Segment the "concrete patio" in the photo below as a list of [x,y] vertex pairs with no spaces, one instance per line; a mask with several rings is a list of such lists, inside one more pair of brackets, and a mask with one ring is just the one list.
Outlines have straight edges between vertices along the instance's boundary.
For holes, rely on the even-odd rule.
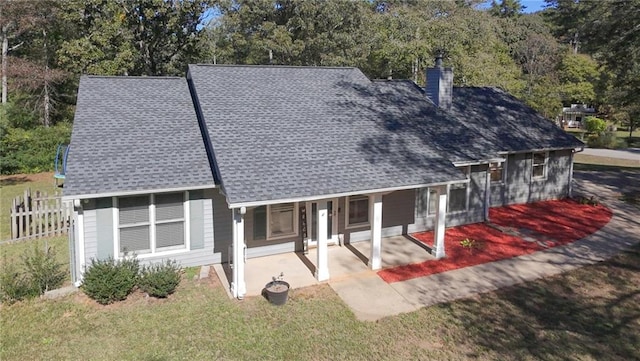
[[[292,288],[300,288],[323,283],[316,280],[314,276],[317,262],[317,250],[313,248],[306,254],[300,252],[275,255],[248,259],[245,268],[246,285],[248,297],[261,295],[264,286],[274,277],[284,273],[284,280],[288,282]],[[330,278],[329,282],[339,281],[346,278],[374,275],[376,274],[368,266],[370,251],[370,242],[359,242],[340,246],[329,246],[328,251],[328,262]],[[429,248],[419,242],[404,236],[382,238],[382,267],[385,268],[426,261],[434,258],[430,253]],[[228,265],[214,265],[215,269],[228,289],[230,271]]]

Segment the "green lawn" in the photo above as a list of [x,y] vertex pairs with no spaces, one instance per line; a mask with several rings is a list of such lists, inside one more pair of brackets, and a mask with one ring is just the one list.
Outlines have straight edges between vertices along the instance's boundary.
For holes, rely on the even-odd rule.
[[61,193],[61,188],[56,189],[54,185],[53,173],[39,173],[39,174],[4,176],[0,176],[0,241],[9,239],[11,235],[10,220],[10,210],[12,201],[16,196],[23,195],[25,189],[31,188],[32,192],[38,191],[45,192],[51,195],[57,190]]
[[[630,138],[628,131],[624,131],[618,130],[616,134],[618,141],[618,148],[636,147],[640,147],[640,130],[634,130]],[[584,131],[579,129],[573,128],[569,128],[565,130],[571,134],[575,136],[579,139],[584,139],[586,142],[586,135]],[[584,133],[584,138],[582,137]]]
[[636,246],[633,250],[607,261],[549,278],[459,301],[426,308],[412,313],[384,319],[375,323],[359,322],[327,284],[293,291],[289,303],[279,307],[271,305],[260,296],[241,301],[229,300],[218,280],[194,281],[185,277],[176,294],[165,300],[151,299],[136,293],[124,302],[102,307],[78,293],[58,300],[35,300],[0,307],[2,326],[0,330],[0,360],[113,360],[117,359],[162,360],[412,360],[476,359],[481,360],[623,360],[640,359],[640,303],[637,298],[640,293],[640,247]]

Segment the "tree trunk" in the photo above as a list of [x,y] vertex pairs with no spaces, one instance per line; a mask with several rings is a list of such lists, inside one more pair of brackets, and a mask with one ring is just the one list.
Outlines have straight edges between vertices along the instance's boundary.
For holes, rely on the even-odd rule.
[[2,90],[1,101],[4,106],[7,102],[7,75],[8,41],[7,33],[3,31],[2,36]]
[[48,59],[47,38],[46,40],[47,34],[46,30],[42,31],[44,40],[43,44],[45,68],[44,75],[44,83],[43,112],[43,124],[46,128],[50,126],[50,119],[51,103],[49,87],[49,72]]

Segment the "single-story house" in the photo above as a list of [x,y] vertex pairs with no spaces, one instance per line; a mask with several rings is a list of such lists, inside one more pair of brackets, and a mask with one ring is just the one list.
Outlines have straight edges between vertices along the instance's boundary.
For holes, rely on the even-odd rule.
[[584,145],[505,91],[489,87],[453,87],[453,72],[439,61],[427,71],[427,87],[423,90],[412,81],[370,80],[358,68],[269,66],[189,65],[187,77],[127,77],[83,76],[80,82],[63,198],[75,204],[74,225],[71,236],[73,275],[78,285],[91,259],[119,258],[134,252],[142,263],[173,259],[186,266],[232,262],[231,291],[238,299],[245,295],[245,259],[317,247],[316,278],[321,281],[329,279],[327,246],[371,241],[370,268],[380,269],[383,237],[435,229],[433,253],[437,257],[444,257],[444,227],[486,221],[489,207],[564,197],[570,193],[574,152]]
[[595,108],[587,106],[586,104],[572,104],[568,107],[562,107],[561,122],[563,127],[572,128],[583,128],[584,123],[582,122],[589,116],[595,116],[596,112]]

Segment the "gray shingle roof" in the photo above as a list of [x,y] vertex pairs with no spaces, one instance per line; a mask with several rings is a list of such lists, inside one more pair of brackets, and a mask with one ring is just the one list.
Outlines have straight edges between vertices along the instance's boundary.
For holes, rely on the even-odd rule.
[[[328,68],[190,65],[189,71],[211,141],[221,180],[229,203],[233,204],[326,195],[463,180],[465,176],[440,154],[430,137],[435,131],[420,133],[401,126],[405,120],[397,117],[404,114],[402,102],[395,102],[356,68]],[[420,106],[436,108],[424,99]]]
[[83,76],[80,82],[64,191],[65,197],[95,194],[105,194],[192,187],[211,186],[214,182],[190,93],[185,78],[163,77],[111,77]]
[[454,87],[451,113],[468,125],[474,134],[481,134],[486,140],[482,146],[487,150],[505,152],[519,152],[531,150],[554,149],[564,149],[582,147],[583,143],[573,136],[568,134],[521,101],[501,89],[489,87]]
[[388,122],[393,122],[396,133],[418,134],[432,142],[432,146],[440,152],[444,157],[453,162],[471,162],[484,161],[498,157],[502,153],[549,149],[568,149],[585,145],[573,136],[568,134],[516,98],[498,88],[484,87],[454,87],[452,108],[447,111],[435,108],[431,103],[424,101],[424,91],[411,81],[404,80],[374,82],[382,92],[387,95],[385,100],[391,106],[386,109],[394,109],[394,104],[402,110],[403,116],[389,113]]

